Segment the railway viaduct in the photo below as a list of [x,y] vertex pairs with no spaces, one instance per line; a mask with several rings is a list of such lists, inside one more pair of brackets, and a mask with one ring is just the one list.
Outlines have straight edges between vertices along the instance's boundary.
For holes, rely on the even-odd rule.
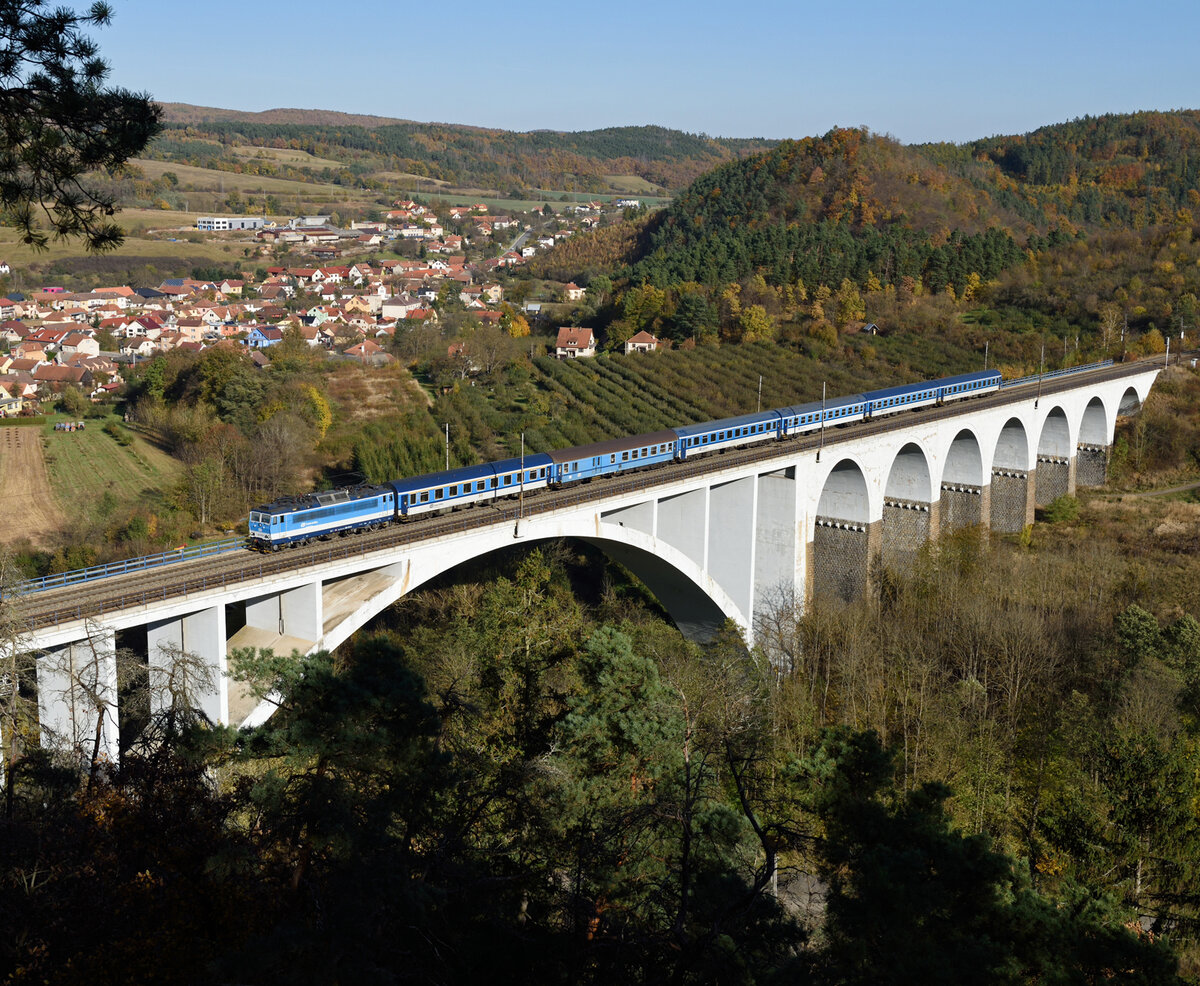
[[954,528],[978,524],[1000,532],[1018,532],[1033,521],[1034,509],[1082,486],[1103,484],[1117,418],[1140,409],[1162,365],[1125,364],[1055,380],[1033,381],[981,398],[825,431],[795,439],[525,497],[522,503],[484,506],[269,556],[244,551],[25,596],[17,604],[30,630],[26,644],[38,652],[38,689],[43,741],[90,753],[98,731],[106,754],[115,758],[119,745],[116,634],[146,656],[153,709],[168,704],[180,653],[210,671],[202,708],[215,722],[252,724],[270,715],[270,702],[255,704],[226,673],[228,653],[240,647],[270,648],[279,653],[332,649],[405,594],[452,568],[512,544],[573,537],[596,545],[642,578],[687,635],[701,639],[731,618],[753,639],[756,619],[769,608],[864,594],[873,558],[901,566],[928,540]]

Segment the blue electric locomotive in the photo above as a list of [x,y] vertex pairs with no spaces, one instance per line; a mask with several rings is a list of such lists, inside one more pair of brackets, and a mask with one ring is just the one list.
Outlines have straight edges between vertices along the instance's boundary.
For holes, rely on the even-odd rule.
[[394,519],[396,510],[394,490],[387,486],[362,485],[277,500],[252,511],[249,516],[249,534],[252,544],[276,550],[281,547],[354,531],[358,532],[380,528]]

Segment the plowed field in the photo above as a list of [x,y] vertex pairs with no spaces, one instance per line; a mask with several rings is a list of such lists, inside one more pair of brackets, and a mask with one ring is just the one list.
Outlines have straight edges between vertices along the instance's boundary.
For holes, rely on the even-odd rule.
[[61,526],[63,518],[51,489],[43,455],[43,440],[40,427],[0,427],[0,543],[7,543],[27,537],[36,545],[46,545],[51,534]]

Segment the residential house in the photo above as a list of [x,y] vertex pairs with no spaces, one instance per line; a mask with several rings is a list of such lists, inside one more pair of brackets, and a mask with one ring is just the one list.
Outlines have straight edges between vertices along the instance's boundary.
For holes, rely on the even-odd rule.
[[565,287],[565,294],[568,302],[576,302],[584,300],[586,289],[580,287],[573,282],[569,282]]
[[559,327],[556,343],[556,357],[560,359],[591,357],[595,355],[596,342],[591,329],[583,327]]
[[63,339],[59,352],[65,363],[66,358],[78,354],[89,356],[98,356],[100,351],[99,343],[94,337],[80,333],[72,333]]
[[256,325],[251,328],[245,340],[246,346],[253,349],[261,349],[276,345],[283,340],[283,332],[281,328],[260,326]]
[[624,353],[629,354],[635,352],[653,352],[658,348],[659,340],[649,332],[642,330],[637,333],[626,341]]
[[4,378],[0,376],[0,418],[17,416],[25,408],[25,399],[22,388],[18,385],[15,379],[10,383]]

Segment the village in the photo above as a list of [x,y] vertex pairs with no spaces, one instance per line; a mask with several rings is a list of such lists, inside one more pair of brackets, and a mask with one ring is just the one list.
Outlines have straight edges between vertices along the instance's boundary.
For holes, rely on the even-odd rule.
[[[605,210],[637,208],[637,200],[579,204],[537,227],[522,217],[490,214],[486,204],[446,207],[444,217],[413,200],[398,200],[378,223],[354,222],[348,230],[332,225],[329,216],[306,216],[275,222],[248,216],[200,217],[196,230],[243,246],[245,257],[288,258],[293,264],[260,267],[239,277],[174,277],[153,285],[98,285],[84,293],[50,285],[0,298],[0,418],[34,414],[69,389],[100,403],[120,392],[126,368],[169,351],[200,352],[216,345],[241,349],[263,370],[271,365],[271,349],[292,333],[331,360],[353,360],[377,366],[394,360],[394,340],[420,325],[440,325],[447,311],[477,326],[497,326],[516,338],[536,331],[553,338],[553,354],[562,359],[595,356],[598,343],[591,329],[550,323],[547,316],[576,310],[586,302],[586,289],[570,282],[554,287],[555,306],[528,299],[528,283],[520,282],[519,299],[505,299],[511,273],[540,251],[601,223]],[[660,341],[644,330],[623,343],[626,352],[655,350]],[[462,341],[447,344],[447,356],[463,355]],[[0,263],[0,277],[14,274],[7,263]],[[387,252],[419,255],[384,258]]]

